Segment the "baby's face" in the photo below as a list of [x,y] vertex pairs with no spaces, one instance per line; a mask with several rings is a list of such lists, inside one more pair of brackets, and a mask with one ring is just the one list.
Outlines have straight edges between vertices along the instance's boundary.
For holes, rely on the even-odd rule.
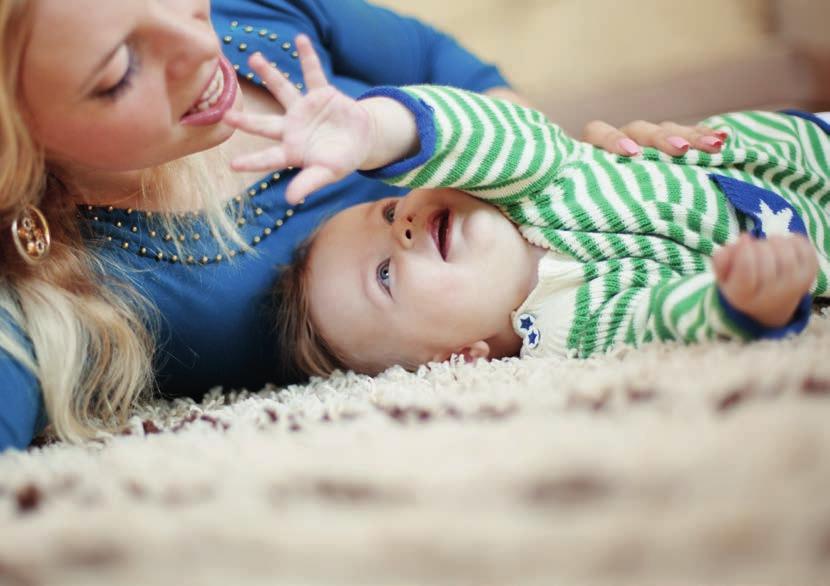
[[473,344],[510,331],[510,313],[524,301],[535,281],[536,267],[528,255],[529,246],[512,223],[494,207],[464,193],[449,189],[420,189],[402,198],[391,198],[348,208],[334,217],[321,228],[310,253],[310,296],[312,321],[333,348],[349,357],[349,366],[363,372],[377,373],[394,364],[414,365],[447,358],[454,353],[463,354]]

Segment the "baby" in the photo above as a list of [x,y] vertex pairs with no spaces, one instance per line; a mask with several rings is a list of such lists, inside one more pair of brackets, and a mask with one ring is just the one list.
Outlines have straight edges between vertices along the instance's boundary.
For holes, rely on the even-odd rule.
[[302,249],[279,283],[279,327],[286,366],[304,375],[327,374],[337,367],[375,374],[396,363],[408,368],[459,354],[466,359],[555,355],[584,357],[625,344],[673,339],[691,342],[715,337],[776,338],[802,330],[809,319],[812,295],[827,296],[830,243],[830,123],[812,114],[746,112],[713,117],[706,124],[729,133],[729,143],[717,155],[693,151],[674,158],[649,148],[638,158],[619,157],[572,139],[538,112],[459,90],[440,87],[377,88],[356,102],[328,85],[307,39],[297,41],[309,94],[304,96],[261,59],[254,66],[287,112],[282,117],[257,117],[228,113],[228,124],[278,140],[269,150],[239,158],[233,166],[241,170],[265,170],[291,165],[304,168],[289,187],[288,198],[295,201],[355,170],[413,190],[404,198],[391,198],[346,209],[326,222]]

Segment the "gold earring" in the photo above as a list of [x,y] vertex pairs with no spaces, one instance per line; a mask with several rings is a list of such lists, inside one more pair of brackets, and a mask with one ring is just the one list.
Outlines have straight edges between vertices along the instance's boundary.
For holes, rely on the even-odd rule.
[[11,228],[13,240],[20,255],[29,264],[37,264],[48,256],[51,245],[51,238],[48,224],[44,215],[37,207],[28,204],[13,222]]

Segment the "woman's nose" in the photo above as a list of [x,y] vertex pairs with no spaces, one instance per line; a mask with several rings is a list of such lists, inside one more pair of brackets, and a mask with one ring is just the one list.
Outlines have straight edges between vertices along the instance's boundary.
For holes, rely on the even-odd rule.
[[192,78],[199,66],[219,55],[218,41],[208,21],[200,10],[190,10],[188,5],[193,2],[183,2],[170,5],[163,3],[156,3],[156,49],[165,54],[167,74],[173,80]]

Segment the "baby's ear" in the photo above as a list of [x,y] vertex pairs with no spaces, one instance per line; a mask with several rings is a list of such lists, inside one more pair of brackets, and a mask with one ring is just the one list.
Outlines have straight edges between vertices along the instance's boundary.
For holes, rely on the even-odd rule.
[[480,340],[473,343],[454,350],[448,353],[438,354],[434,356],[433,360],[437,362],[442,362],[447,360],[453,355],[457,355],[462,356],[465,362],[470,363],[480,358],[488,358],[490,353],[490,349],[489,345],[486,341]]

